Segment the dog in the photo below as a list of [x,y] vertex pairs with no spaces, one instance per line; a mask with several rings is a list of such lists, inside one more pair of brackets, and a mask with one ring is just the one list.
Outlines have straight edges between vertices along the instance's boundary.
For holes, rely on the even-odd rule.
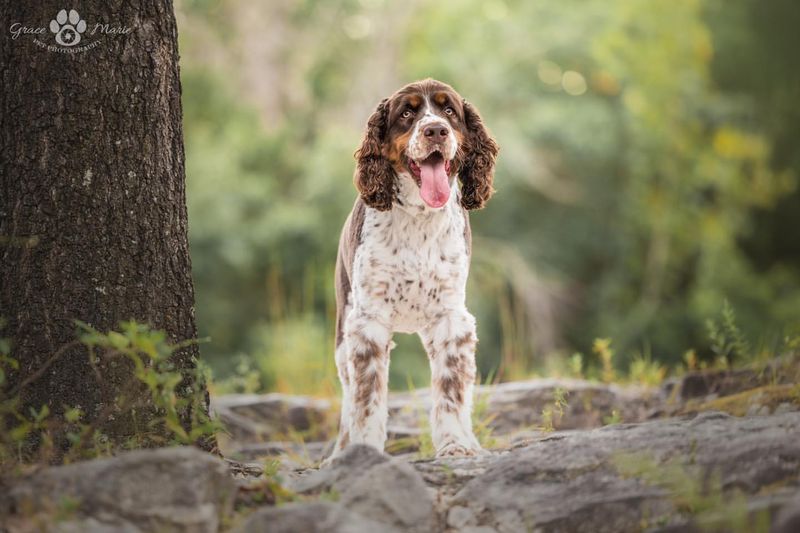
[[368,120],[362,144],[354,153],[357,162],[354,179],[359,195],[341,233],[335,275],[337,313],[335,349],[336,366],[343,390],[340,431],[329,461],[341,453],[348,444],[364,443],[383,450],[386,438],[389,358],[393,332],[418,333],[427,352],[432,374],[432,440],[438,456],[472,456],[482,452],[471,425],[472,394],[476,376],[475,351],[477,341],[475,320],[464,305],[472,242],[468,211],[482,208],[493,194],[493,172],[499,147],[487,131],[476,108],[445,83],[428,79],[411,83],[380,102]]

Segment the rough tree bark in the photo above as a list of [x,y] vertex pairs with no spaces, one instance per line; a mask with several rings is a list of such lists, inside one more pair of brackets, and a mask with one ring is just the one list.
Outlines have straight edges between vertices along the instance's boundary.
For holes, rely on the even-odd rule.
[[[0,314],[9,322],[2,336],[10,337],[21,368],[10,377],[12,387],[37,371],[51,355],[75,338],[77,318],[103,331],[117,328],[120,321],[133,319],[166,331],[174,342],[195,338],[194,299],[187,235],[184,157],[176,24],[171,1],[83,0],[79,15],[86,24],[79,45],[51,50],[41,46],[58,44],[50,27],[60,11],[71,6],[60,1],[0,0],[2,28],[0,119],[0,174],[2,178],[0,205]],[[104,378],[111,387],[98,387],[84,351],[78,347],[63,354],[44,375],[23,390],[24,407],[47,405],[56,413],[64,406],[81,406],[91,420],[111,401],[114,391],[131,379],[129,367],[106,368]],[[178,368],[191,369],[199,350],[194,345],[175,354]],[[47,29],[39,34],[14,35],[9,30],[13,23]],[[112,438],[125,438],[125,428],[116,428]],[[128,33],[110,33],[121,26],[131,29]],[[69,42],[75,35],[62,35],[62,41]],[[68,21],[80,33],[80,22]]]

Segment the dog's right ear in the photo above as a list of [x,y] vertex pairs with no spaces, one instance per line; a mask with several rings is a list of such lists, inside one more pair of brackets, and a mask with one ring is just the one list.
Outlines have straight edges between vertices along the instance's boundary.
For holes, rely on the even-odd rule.
[[383,211],[390,209],[394,195],[394,171],[390,162],[383,154],[383,145],[387,129],[389,100],[388,97],[380,102],[368,121],[363,141],[360,147],[354,154],[357,162],[354,178],[355,185],[367,206]]

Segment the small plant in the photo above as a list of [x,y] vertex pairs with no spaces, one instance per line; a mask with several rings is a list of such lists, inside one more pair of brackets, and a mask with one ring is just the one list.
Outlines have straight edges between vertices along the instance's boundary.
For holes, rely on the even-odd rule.
[[695,349],[690,349],[685,352],[683,356],[683,360],[686,366],[687,370],[694,371],[698,369],[699,364],[697,355]]
[[70,496],[65,495],[60,498],[53,517],[55,523],[68,520],[75,516],[80,507],[81,501]]
[[554,422],[559,421],[563,418],[565,408],[569,406],[566,398],[569,393],[560,387],[556,387],[553,392],[553,401],[545,406],[542,410],[542,425],[540,429],[545,432],[552,432],[555,428]]
[[[206,412],[206,394],[203,384],[208,378],[207,370],[199,362],[193,371],[176,369],[172,357],[175,352],[197,341],[171,344],[164,333],[135,322],[121,322],[120,330],[103,333],[79,321],[78,340],[64,346],[51,356],[48,365],[72,348],[80,345],[86,349],[91,369],[98,377],[98,386],[104,386],[103,370],[107,364],[115,364],[124,359],[131,365],[131,379],[123,385],[113,401],[90,420],[79,406],[60,406],[56,413],[47,405],[21,413],[19,395],[26,387],[44,374],[47,365],[12,388],[7,387],[6,371],[18,369],[17,363],[10,355],[10,343],[3,341],[0,346],[0,421],[3,425],[0,435],[0,465],[34,461],[46,462],[55,459],[64,462],[112,454],[117,449],[148,447],[169,444],[194,444],[212,437],[222,426]],[[104,431],[107,423],[128,424],[125,429],[127,436],[123,441],[112,441]],[[29,442],[36,442],[36,457],[29,456],[23,452]]]
[[737,324],[734,310],[727,300],[724,300],[719,322],[712,319],[705,321],[712,351],[716,357],[715,364],[726,369],[735,359],[746,359],[751,353],[751,348]]
[[621,423],[621,417],[620,413],[618,409],[613,409],[611,414],[603,417],[603,421],[604,425],[615,425]]
[[[472,416],[473,431],[480,444],[483,448],[492,448],[497,446],[497,440],[493,435],[492,423],[497,416],[497,413],[490,413],[489,409],[491,402],[491,392],[481,393],[475,392]],[[491,385],[497,383],[497,374],[492,370],[482,381],[484,385]]]
[[261,489],[266,493],[273,495],[273,503],[277,504],[287,502],[293,501],[298,498],[295,493],[283,487],[283,480],[279,473],[281,464],[280,459],[267,459],[264,463],[264,472],[261,481]]
[[490,398],[489,392],[483,394],[476,394],[472,413],[473,431],[478,441],[483,448],[492,448],[497,445],[497,441],[492,435],[493,431],[491,424],[498,414],[489,412]]
[[[148,423],[148,427],[141,436],[140,445],[147,445],[149,440],[156,444],[163,444],[164,434],[176,444],[193,444],[221,429],[219,423],[209,417],[205,407],[205,391],[202,385],[209,380],[208,369],[199,361],[195,361],[196,369],[189,376],[175,368],[172,357],[180,349],[196,342],[194,340],[176,344],[167,342],[166,333],[135,322],[121,322],[121,331],[101,333],[84,323],[77,322],[82,331],[79,338],[89,351],[90,362],[97,373],[99,357],[110,358],[124,357],[134,365],[134,377],[148,390],[150,403],[156,410],[157,416]],[[121,392],[120,402],[132,402],[127,408],[135,409],[138,402],[132,398],[136,393],[132,390]]]
[[602,381],[608,383],[615,381],[616,375],[613,364],[613,358],[614,354],[611,348],[611,339],[605,338],[597,338],[593,344],[592,351],[600,358],[602,366]]
[[640,354],[635,357],[631,363],[629,370],[629,379],[633,382],[639,383],[643,385],[654,386],[660,385],[666,375],[666,368],[652,360],[651,354]]
[[252,358],[243,355],[239,355],[232,375],[223,379],[213,379],[209,384],[212,395],[223,394],[249,394],[256,393],[262,390],[262,382],[261,372],[253,366]]
[[543,408],[541,413],[542,421],[541,431],[548,433],[554,431],[553,416],[553,407],[549,404]]
[[340,499],[340,495],[339,491],[333,488],[331,488],[318,494],[317,498],[321,501],[338,502]]
[[281,464],[279,459],[267,459],[263,464],[263,470],[259,479],[245,483],[239,485],[235,504],[236,514],[225,525],[225,529],[233,529],[236,523],[239,523],[256,508],[265,505],[278,505],[300,499],[297,494],[285,488],[279,472]]
[[571,355],[569,361],[569,367],[571,375],[576,378],[583,378],[584,362],[582,353],[576,352]]

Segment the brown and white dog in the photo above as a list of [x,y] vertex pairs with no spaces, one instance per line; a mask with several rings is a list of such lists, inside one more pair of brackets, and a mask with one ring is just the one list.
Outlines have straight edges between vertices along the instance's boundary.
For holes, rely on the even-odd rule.
[[427,352],[432,372],[433,407],[431,414],[432,438],[438,456],[473,455],[481,450],[471,428],[472,393],[476,374],[474,355],[477,339],[474,317],[465,308],[465,292],[471,252],[471,236],[467,210],[482,208],[491,195],[494,165],[498,147],[484,127],[477,110],[448,85],[429,79],[409,84],[380,102],[368,122],[362,145],[356,152],[357,166],[353,180],[360,194],[343,228],[336,266],[336,364],[344,393],[339,434],[332,458],[351,443],[364,443],[383,450],[386,437],[389,356],[393,332],[418,333]]

